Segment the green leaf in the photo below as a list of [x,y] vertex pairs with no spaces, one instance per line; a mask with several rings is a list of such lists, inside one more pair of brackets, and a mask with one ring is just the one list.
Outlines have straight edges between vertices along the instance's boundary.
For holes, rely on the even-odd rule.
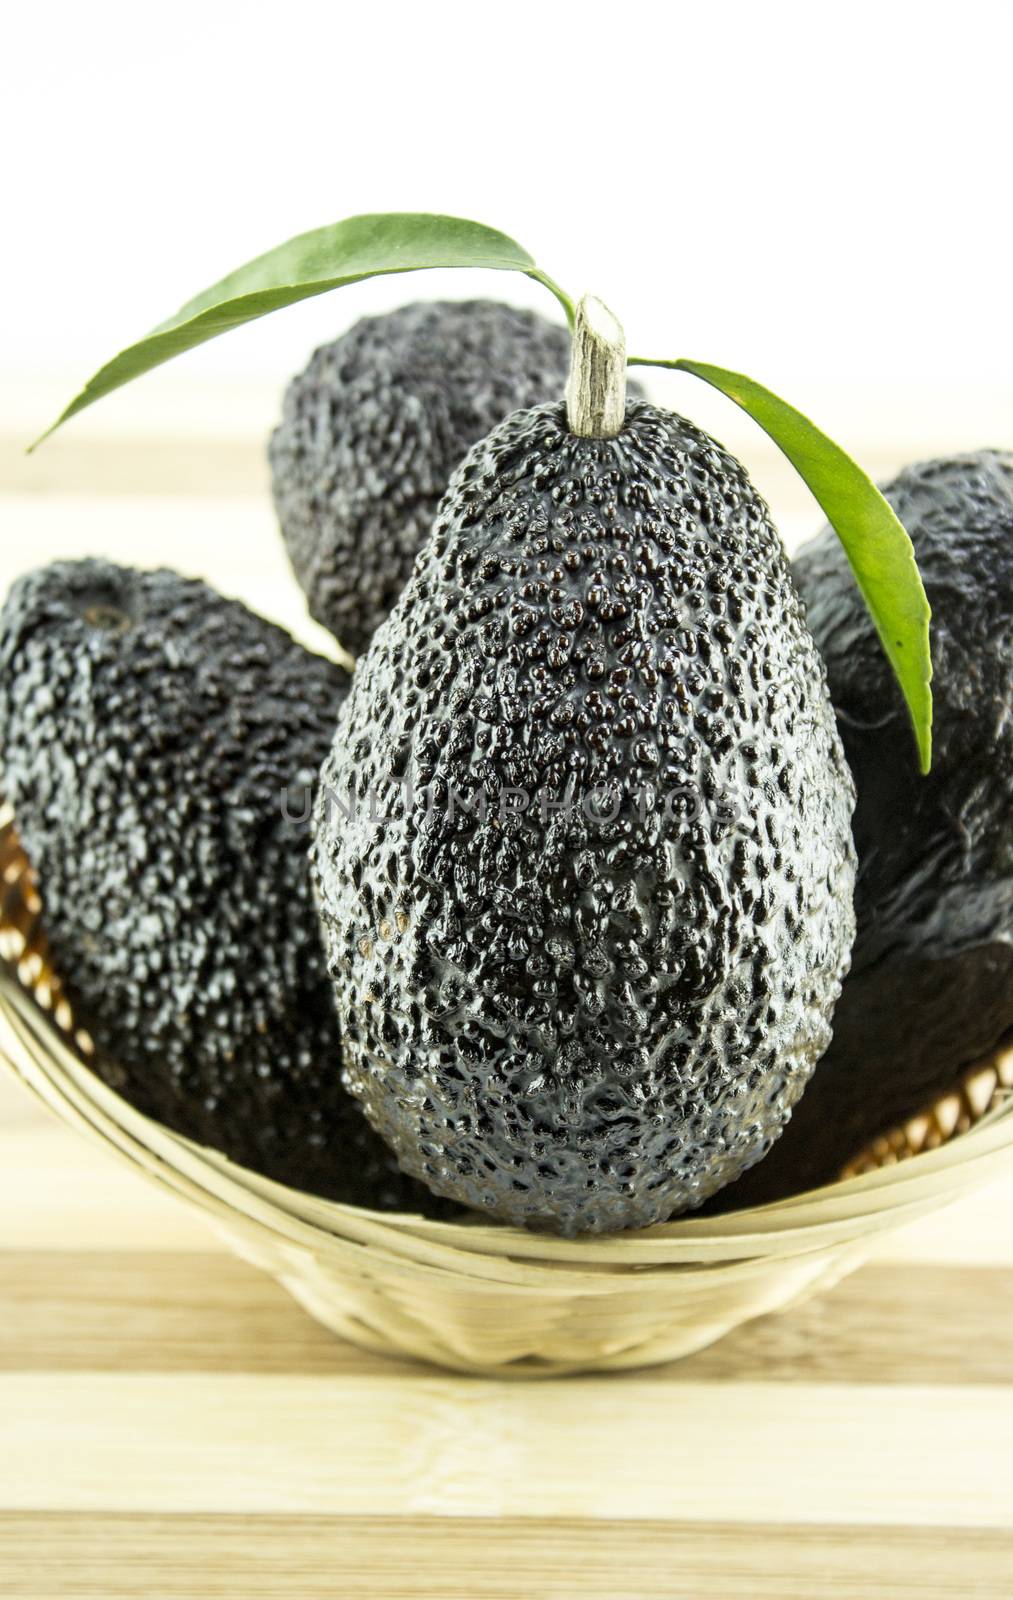
[[496,230],[465,219],[422,213],[359,215],[298,236],[246,264],[184,305],[174,316],[100,368],[47,431],[31,446],[32,450],[65,421],[115,389],[197,345],[287,305],[373,276],[438,268],[482,268],[520,272],[540,282],[557,297],[572,322],[573,302],[518,243]]
[[932,744],[932,675],[929,632],[930,610],[908,533],[878,489],[854,461],[800,412],[746,376],[692,360],[655,361],[632,357],[630,365],[650,365],[686,371],[715,387],[746,411],[771,437],[805,481],[842,541],[855,577],[905,699],[912,722],[923,773],[930,769]]

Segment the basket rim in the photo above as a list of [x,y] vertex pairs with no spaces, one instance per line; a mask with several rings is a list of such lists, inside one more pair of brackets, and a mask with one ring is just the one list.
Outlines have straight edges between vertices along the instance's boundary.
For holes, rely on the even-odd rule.
[[904,1225],[989,1179],[1013,1154],[1013,1093],[964,1132],[932,1150],[782,1200],[713,1217],[688,1216],[642,1229],[567,1239],[479,1219],[457,1222],[436,1221],[415,1213],[391,1213],[319,1198],[269,1180],[143,1116],[100,1080],[71,1048],[41,1004],[9,971],[0,971],[0,1018],[4,1025],[0,1060],[56,1113],[207,1214],[227,1232],[266,1231],[278,1242],[331,1257],[368,1249],[385,1257],[390,1267],[535,1289],[545,1273],[556,1290],[571,1274],[585,1293],[613,1288],[616,1273],[635,1273],[638,1285],[671,1281],[671,1270],[704,1272],[708,1266],[723,1266],[840,1247]]

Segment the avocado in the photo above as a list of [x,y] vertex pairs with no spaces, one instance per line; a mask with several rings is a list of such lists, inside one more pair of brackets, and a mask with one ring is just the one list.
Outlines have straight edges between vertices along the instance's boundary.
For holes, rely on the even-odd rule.
[[268,446],[275,504],[289,556],[314,618],[328,628],[350,653],[358,656],[403,589],[451,474],[471,446],[512,410],[561,397],[568,370],[570,342],[567,330],[534,313],[492,301],[416,303],[360,321],[337,340],[318,349],[286,391],[282,419]]
[[719,1197],[718,1209],[773,1200],[832,1180],[873,1137],[903,1123],[955,1087],[963,1069],[993,1049],[1013,1024],[1013,453],[987,450],[910,466],[883,490],[911,537],[932,611],[934,758],[929,776],[921,776],[903,704],[838,540],[828,528],[799,552],[793,567],[812,631],[824,657],[836,716],[857,789],[854,831],[859,863],[855,895],[857,930],[852,965],[835,1014],[833,1040],[780,1141],[763,1163]]
[[142,1113],[268,1177],[330,1197],[373,1206],[417,1209],[425,1191],[403,1177],[340,1083],[338,1027],[310,890],[306,810],[350,680],[342,667],[304,651],[286,633],[206,586],[168,571],[136,572],[96,560],[53,564],[16,582],[0,615],[0,780],[40,887],[45,932],[76,1021],[95,1040],[95,1071]]
[[342,1027],[346,1080],[404,1168],[441,1194],[505,1220],[572,1234],[649,1224],[700,1202],[759,1158],[777,1135],[826,1043],[853,932],[852,791],[817,655],[775,530],[742,465],[687,420],[634,400],[615,438],[577,437],[558,403],[513,413],[475,446],[454,475],[408,586],[357,668],[314,805],[314,877]]

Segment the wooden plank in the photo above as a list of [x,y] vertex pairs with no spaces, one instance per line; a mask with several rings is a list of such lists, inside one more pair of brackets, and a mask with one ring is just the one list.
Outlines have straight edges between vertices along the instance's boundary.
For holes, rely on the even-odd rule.
[[9,1510],[312,1513],[329,1515],[563,1517],[600,1519],[1013,1528],[1009,1471],[1013,1389],[997,1387],[678,1383],[647,1377],[630,1384],[597,1377],[556,1383],[471,1381],[421,1370],[416,1376],[251,1376],[226,1373],[161,1375],[22,1373],[0,1375],[5,1448],[0,1461],[0,1504]]
[[[225,1248],[200,1213],[189,1208],[57,1121],[52,1114],[41,1107],[31,1121],[3,1132],[3,1155],[0,1161],[0,1249],[37,1250],[57,1249],[81,1251],[118,1249],[211,1251],[218,1255]],[[20,1099],[33,1106],[25,1090],[19,1090]]]
[[[235,1259],[203,1253],[92,1252],[0,1253],[0,1371],[298,1374],[306,1375],[417,1376],[420,1368],[356,1350],[316,1323],[268,1276]],[[1009,1349],[1013,1348],[1013,1276],[999,1269],[869,1266],[828,1293],[787,1312],[752,1322],[709,1348],[672,1365],[613,1380],[632,1386],[664,1377],[668,1382],[889,1383],[1003,1385],[1010,1377]]]
[[271,1277],[229,1255],[194,1252],[95,1252],[0,1253],[0,1371],[137,1373],[236,1372],[255,1374],[354,1374],[392,1377],[399,1371],[419,1373],[416,1363],[399,1364],[348,1345],[311,1318]]
[[1011,1541],[1005,1531],[952,1527],[887,1529],[747,1525],[498,1520],[390,1520],[375,1518],[30,1515],[0,1515],[0,1577],[19,1600],[135,1600],[231,1600],[239,1594],[251,1600],[484,1600],[575,1600],[802,1600],[818,1595],[864,1600],[1008,1600]]
[[264,439],[173,435],[133,439],[90,437],[70,432],[28,457],[23,439],[0,433],[0,494],[39,496],[86,494],[114,499],[126,495],[164,496],[199,495],[210,500],[224,496],[249,496],[264,501],[270,495],[270,475]]

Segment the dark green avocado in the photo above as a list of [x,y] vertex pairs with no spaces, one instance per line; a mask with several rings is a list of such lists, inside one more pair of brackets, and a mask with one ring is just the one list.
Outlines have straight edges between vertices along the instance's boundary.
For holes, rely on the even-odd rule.
[[44,927],[77,1022],[94,1037],[97,1072],[141,1112],[269,1177],[330,1197],[380,1207],[419,1208],[424,1191],[401,1174],[340,1083],[338,1028],[310,891],[307,809],[349,680],[343,668],[307,652],[279,629],[200,583],[163,571],[141,573],[91,560],[51,565],[16,582],[0,615],[0,780],[42,892]]
[[402,591],[452,473],[471,446],[511,411],[562,396],[569,366],[570,334],[537,314],[492,301],[416,303],[360,321],[336,341],[320,348],[286,391],[282,418],[269,446],[275,503],[287,549],[312,613],[354,656],[361,652]]
[[852,967],[835,1014],[833,1040],[782,1139],[763,1163],[717,1201],[719,1209],[766,1201],[832,1180],[870,1139],[913,1116],[954,1087],[962,1069],[993,1048],[1013,1025],[1013,453],[985,451],[908,467],[883,491],[911,536],[932,611],[934,758],[930,775],[921,777],[904,707],[838,541],[829,528],[799,553],[793,568],[813,633],[826,661],[830,690],[857,793],[854,830],[859,862],[855,899],[857,930]]
[[765,1153],[825,1047],[853,932],[852,790],[818,660],[776,531],[741,465],[688,421],[635,401],[617,438],[576,438],[555,403],[512,415],[474,448],[453,478],[407,589],[357,669],[322,780],[314,813],[316,886],[342,1026],[347,1082],[404,1167],[442,1194],[510,1221],[571,1233],[647,1225],[700,1202]]

